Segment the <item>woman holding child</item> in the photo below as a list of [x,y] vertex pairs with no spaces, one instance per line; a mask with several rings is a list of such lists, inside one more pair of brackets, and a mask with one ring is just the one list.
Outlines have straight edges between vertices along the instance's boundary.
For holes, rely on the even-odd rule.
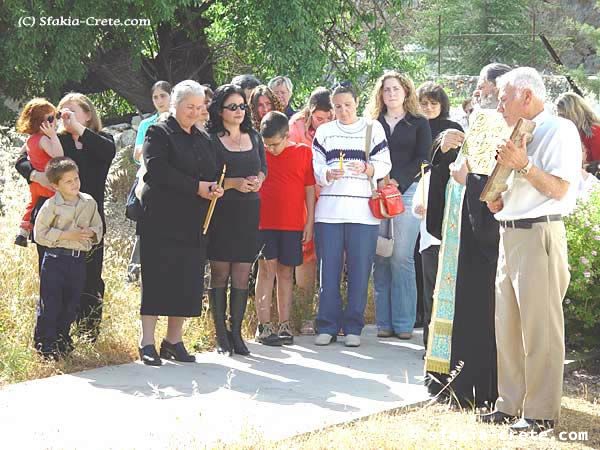
[[[390,157],[384,130],[378,122],[372,120],[372,134],[370,142],[366,143],[368,121],[357,116],[358,101],[356,92],[349,84],[343,83],[334,88],[332,98],[336,120],[320,126],[316,131],[313,143],[313,164],[316,182],[322,187],[315,213],[315,238],[320,278],[319,308],[316,322],[318,330],[315,345],[328,345],[336,340],[338,334],[342,329],[345,334],[345,346],[356,347],[360,345],[360,336],[364,323],[364,310],[366,305],[368,284],[376,248],[379,220],[372,215],[368,203],[372,191],[369,177],[380,179],[387,175],[391,168]],[[348,273],[348,304],[343,310],[340,285],[344,262],[344,254]],[[367,163],[365,147],[369,148],[369,160]]]
[[[88,97],[79,93],[69,93],[61,99],[57,108],[61,114],[62,124],[58,131],[58,137],[63,149],[64,155],[74,160],[78,167],[81,184],[81,191],[92,196],[98,205],[98,211],[102,220],[105,232],[106,226],[104,211],[104,191],[110,165],[115,156],[116,150],[112,136],[101,131],[102,123],[93,104]],[[89,339],[93,341],[97,338],[102,314],[102,304],[105,288],[102,273],[104,246],[103,239],[86,255],[86,281],[81,300],[78,316],[80,330],[88,335]],[[35,170],[24,151],[16,162],[16,170],[29,182],[38,182],[45,186],[50,186],[43,172]],[[32,213],[33,220],[47,197],[41,197]],[[40,268],[46,248],[38,244],[39,267]]]
[[[145,185],[142,192],[143,218],[140,222],[142,285],[141,317],[142,325],[142,336],[139,350],[142,361],[148,365],[160,365],[163,358],[192,363],[196,358],[188,353],[182,341],[182,329],[185,317],[200,316],[203,291],[203,270],[206,258],[207,237],[202,234],[202,225],[208,210],[209,200],[220,197],[224,192],[216,185],[217,173],[217,161],[207,135],[195,126],[204,107],[204,88],[195,81],[187,80],[175,85],[171,95],[171,114],[168,118],[149,127],[143,149],[143,157],[147,172],[144,176]],[[158,316],[168,316],[167,336],[162,341],[159,357],[154,342],[155,328]]]

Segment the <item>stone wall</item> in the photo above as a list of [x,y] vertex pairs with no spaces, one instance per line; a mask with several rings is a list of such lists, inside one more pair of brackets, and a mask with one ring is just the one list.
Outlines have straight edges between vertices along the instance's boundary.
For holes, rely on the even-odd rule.
[[[447,76],[441,78],[440,82],[444,87],[454,103],[470,97],[475,89],[477,84],[478,77],[474,76]],[[553,76],[543,76],[545,85],[547,90],[547,101],[553,103],[560,94],[571,90],[569,85],[564,76]],[[593,104],[596,99],[592,93],[585,98],[589,98]]]

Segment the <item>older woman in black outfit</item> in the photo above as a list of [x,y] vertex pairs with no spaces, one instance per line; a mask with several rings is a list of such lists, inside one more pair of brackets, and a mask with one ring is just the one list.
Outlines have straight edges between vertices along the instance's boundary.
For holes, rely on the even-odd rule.
[[[142,299],[141,306],[142,336],[139,350],[142,361],[148,365],[160,365],[163,358],[192,363],[196,359],[187,352],[182,341],[182,329],[184,317],[200,316],[203,291],[203,271],[206,258],[206,237],[202,233],[202,226],[211,199],[220,197],[224,191],[216,184],[217,172],[217,162],[207,135],[195,126],[200,118],[204,106],[204,88],[195,81],[187,80],[175,85],[171,95],[171,114],[166,120],[151,126],[147,131],[143,151],[144,162],[147,169],[141,200],[145,213],[140,223],[142,282]],[[159,358],[154,343],[154,333],[158,316],[168,316],[167,336],[162,342]]]
[[[210,118],[207,127],[221,161],[226,164],[225,193],[217,205],[211,226],[208,254],[211,266],[211,288],[209,294],[211,309],[215,326],[218,351],[222,353],[247,355],[249,352],[241,336],[241,327],[246,308],[248,293],[248,280],[252,264],[257,255],[257,241],[260,203],[258,192],[266,175],[266,162],[263,144],[257,132],[253,130],[244,91],[238,85],[228,84],[218,88],[209,107]],[[225,321],[227,305],[227,285],[231,277],[231,287],[229,296],[231,333],[228,333]]]
[[[79,93],[69,93],[60,100],[58,108],[62,115],[62,125],[58,134],[65,156],[70,157],[78,164],[81,183],[81,191],[90,195],[95,199],[106,233],[106,224],[104,210],[104,193],[107,175],[116,151],[112,136],[101,131],[102,124],[94,106],[88,97]],[[104,240],[97,245],[95,245],[86,257],[86,283],[82,294],[78,318],[79,328],[93,341],[97,338],[102,314],[102,306],[105,287],[102,275]],[[44,173],[33,170],[25,152],[20,155],[16,163],[16,170],[27,180],[36,181],[44,185],[49,185]],[[45,251],[44,247],[37,245],[40,266]],[[41,198],[32,215],[34,217],[46,198]],[[70,342],[68,330],[61,333],[70,348]]]

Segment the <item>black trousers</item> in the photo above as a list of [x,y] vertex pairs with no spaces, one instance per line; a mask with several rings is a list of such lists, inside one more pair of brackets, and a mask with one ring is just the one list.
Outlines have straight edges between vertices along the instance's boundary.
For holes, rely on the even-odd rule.
[[419,232],[417,239],[413,255],[414,259],[417,298],[416,309],[416,315],[415,328],[421,327],[424,322],[424,308],[423,281],[422,264],[421,255],[419,251],[421,236]]
[[426,249],[421,253],[423,280],[423,336],[425,349],[427,346],[429,329],[429,324],[431,319],[433,300],[433,295],[435,287],[438,265],[438,260],[440,245],[432,245]]
[[37,319],[34,334],[35,347],[43,350],[50,347],[60,339],[69,341],[69,332],[71,325],[75,319],[80,303],[80,298],[84,287],[86,274],[85,259],[84,255],[76,257],[53,253],[51,248],[43,258],[40,273],[40,295],[37,307]]
[[[102,273],[104,249],[104,241],[101,242],[93,247],[86,255],[85,260],[85,282],[83,290],[80,297],[80,301],[76,320],[81,333],[87,334],[92,341],[96,340],[99,334],[102,315],[103,300],[105,289],[105,284],[102,278]],[[46,249],[47,248],[38,244],[37,247],[38,254],[40,275],[42,270],[42,263]]]

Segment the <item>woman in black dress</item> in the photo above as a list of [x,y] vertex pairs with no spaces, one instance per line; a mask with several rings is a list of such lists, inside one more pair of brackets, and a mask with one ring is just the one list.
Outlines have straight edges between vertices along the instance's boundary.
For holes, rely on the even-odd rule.
[[[106,235],[106,224],[104,210],[104,194],[107,177],[111,163],[115,156],[116,150],[112,136],[101,131],[102,123],[93,104],[88,97],[79,93],[69,93],[60,100],[58,107],[62,116],[62,125],[59,129],[58,136],[64,151],[64,155],[74,160],[78,166],[81,183],[81,191],[92,196],[97,203],[104,229]],[[105,286],[102,276],[104,240],[95,245],[86,257],[86,280],[77,319],[80,332],[93,341],[97,340],[101,318]],[[28,160],[26,152],[20,155],[16,163],[16,170],[28,181],[35,181],[46,186],[49,185],[44,173],[35,171]],[[47,198],[41,198],[32,214],[33,220]],[[68,347],[71,347],[68,330],[63,330],[61,334]],[[40,266],[46,247],[37,245]]]
[[[266,163],[263,143],[257,132],[253,130],[244,91],[237,85],[228,84],[218,88],[209,107],[210,118],[207,127],[220,160],[226,165],[225,194],[217,204],[211,227],[208,255],[211,266],[211,288],[209,294],[211,309],[215,326],[218,352],[222,353],[247,355],[249,352],[241,336],[241,327],[247,304],[249,274],[258,251],[257,244],[260,200],[258,192],[266,175]],[[230,320],[231,334],[228,333],[225,321],[227,302],[227,289],[229,278],[231,278],[230,301]]]
[[[186,362],[192,362],[196,359],[187,352],[182,341],[182,329],[185,317],[200,316],[203,291],[203,271],[206,258],[206,237],[202,233],[202,226],[211,199],[220,197],[224,192],[217,184],[217,161],[207,135],[195,126],[204,107],[204,88],[195,81],[185,80],[175,86],[171,95],[171,115],[164,121],[151,126],[147,131],[143,149],[143,159],[148,172],[144,175],[141,201],[144,209],[144,216],[140,222],[142,293],[141,309],[142,335],[139,352],[143,362],[148,365],[161,365],[161,357]],[[168,316],[167,336],[162,341],[159,357],[154,344],[155,328],[158,316]]]

